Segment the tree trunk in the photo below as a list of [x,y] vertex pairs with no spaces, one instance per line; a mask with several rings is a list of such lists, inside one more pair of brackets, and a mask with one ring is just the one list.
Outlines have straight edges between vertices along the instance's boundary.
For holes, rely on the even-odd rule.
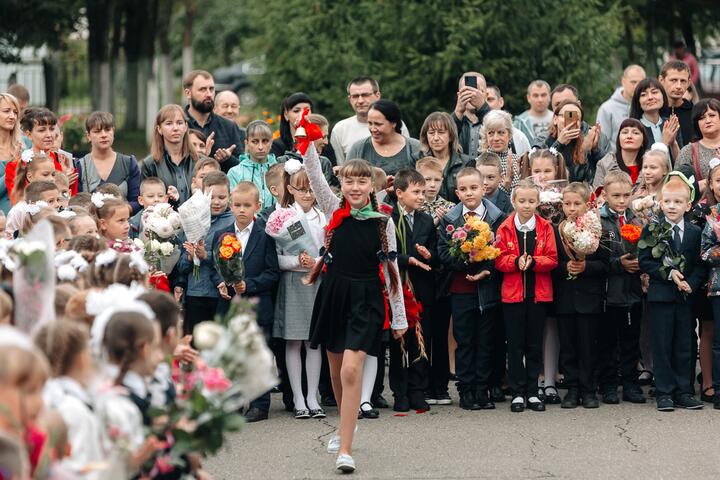
[[125,129],[130,130],[138,130],[140,125],[138,104],[139,100],[139,69],[143,37],[143,30],[146,24],[146,18],[143,0],[127,0],[125,3],[125,24],[124,47],[126,59],[126,104]]
[[655,28],[655,12],[652,4],[648,3],[645,16],[645,23],[646,29],[645,33],[646,37],[646,45],[645,45],[647,76],[656,76],[657,70],[657,62],[655,50],[654,32]]
[[159,91],[158,72],[159,62],[157,57],[151,66],[151,73],[147,82],[146,97],[145,137],[148,144],[151,143],[153,135],[156,113],[159,107],[159,97],[162,93]]
[[117,79],[119,71],[117,67],[120,61],[120,55],[122,32],[123,26],[122,22],[123,18],[123,6],[120,2],[116,2],[113,11],[113,22],[110,52],[110,79],[109,83],[110,101],[110,111],[115,115],[117,110],[116,100],[117,96],[116,88],[118,85]]
[[631,21],[629,13],[627,9],[623,13],[624,21],[624,30],[625,42],[627,53],[627,63],[631,64],[636,62],[635,57],[634,46],[634,42],[633,38]]
[[109,109],[107,102],[102,101],[109,98],[110,86],[103,77],[103,63],[108,63],[108,45],[110,22],[110,16],[113,0],[88,0],[86,4],[88,23],[88,49],[89,77],[91,104],[93,110]]
[[680,27],[682,32],[683,38],[688,50],[694,55],[697,55],[696,48],[695,38],[694,31],[692,22],[693,18],[692,11],[693,10],[689,9],[686,13],[680,16]]
[[162,105],[173,103],[174,97],[173,93],[175,85],[172,66],[171,55],[171,45],[169,35],[172,18],[173,0],[160,0],[157,35],[158,35],[160,55],[157,59],[158,64],[155,70],[158,77],[159,97],[159,104]]
[[182,62],[182,69],[183,79],[193,68],[193,44],[192,40],[193,24],[194,18],[197,12],[197,5],[195,0],[185,0],[185,8],[186,12],[185,17],[183,37]]
[[138,84],[139,91],[138,102],[138,125],[141,130],[145,128],[146,124],[148,105],[148,83],[153,75],[153,62],[155,50],[155,42],[157,30],[158,0],[147,0],[145,7],[145,24],[142,32],[142,36],[140,54]]

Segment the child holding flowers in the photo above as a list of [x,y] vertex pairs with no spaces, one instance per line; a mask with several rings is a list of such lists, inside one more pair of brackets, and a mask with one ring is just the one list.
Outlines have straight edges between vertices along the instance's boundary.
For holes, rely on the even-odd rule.
[[[321,350],[309,348],[310,324],[312,309],[319,284],[304,287],[303,279],[314,265],[324,238],[323,228],[327,222],[324,214],[317,208],[315,197],[302,162],[291,158],[284,163],[284,191],[280,200],[280,206],[269,217],[265,232],[275,240],[279,266],[282,273],[278,289],[273,328],[273,337],[285,339],[285,354],[286,368],[294,399],[295,419],[322,418],[326,415],[318,402],[317,395],[321,369]],[[302,368],[301,349],[305,347],[305,371],[307,378],[307,403],[302,389]]]
[[512,191],[512,201],[516,211],[505,220],[498,230],[498,244],[500,255],[495,262],[497,270],[503,272],[502,291],[503,315],[508,351],[508,378],[513,397],[510,411],[521,412],[527,407],[534,411],[545,411],[545,403],[537,396],[536,382],[542,365],[542,343],[546,308],[553,300],[551,271],[557,267],[557,250],[552,224],[536,213],[539,200],[539,189],[531,179],[522,179]]
[[607,174],[604,178],[604,187],[606,202],[600,210],[600,218],[603,230],[603,236],[609,250],[609,266],[606,305],[606,326],[599,331],[598,344],[598,377],[603,403],[610,404],[619,404],[617,371],[621,372],[623,391],[623,400],[635,403],[645,403],[646,399],[639,385],[636,367],[640,357],[639,337],[642,314],[642,291],[637,254],[637,244],[642,228],[635,224],[636,219],[629,207],[632,185],[631,177],[618,169]]

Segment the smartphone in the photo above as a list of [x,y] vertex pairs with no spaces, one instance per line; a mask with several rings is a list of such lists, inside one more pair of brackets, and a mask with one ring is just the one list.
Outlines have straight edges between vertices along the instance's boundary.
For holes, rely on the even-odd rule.
[[572,124],[576,124],[576,126],[579,126],[579,115],[577,111],[567,111],[563,113],[564,120],[564,124],[566,128]]
[[477,89],[477,76],[465,76],[464,79],[465,86],[471,87]]

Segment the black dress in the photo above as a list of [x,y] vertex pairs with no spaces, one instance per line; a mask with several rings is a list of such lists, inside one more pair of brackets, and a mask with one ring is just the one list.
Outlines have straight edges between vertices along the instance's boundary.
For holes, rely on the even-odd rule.
[[378,219],[359,220],[350,217],[345,219],[341,225],[335,229],[329,251],[332,259],[323,278],[316,297],[313,310],[310,331],[310,341],[313,348],[323,344],[329,352],[340,353],[347,349],[365,352],[370,355],[379,356],[385,316],[385,302],[383,296],[383,287],[379,274],[380,262],[376,253],[381,249],[378,227],[385,228]]

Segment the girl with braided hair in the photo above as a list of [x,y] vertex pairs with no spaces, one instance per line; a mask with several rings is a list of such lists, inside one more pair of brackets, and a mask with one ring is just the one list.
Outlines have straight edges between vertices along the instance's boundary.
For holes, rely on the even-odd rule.
[[330,218],[320,256],[308,277],[307,283],[313,283],[324,269],[324,276],[315,299],[310,330],[311,347],[325,346],[328,354],[332,383],[340,414],[340,430],[328,442],[328,453],[337,453],[336,468],[344,472],[354,472],[355,464],[350,452],[360,403],[363,363],[367,355],[379,355],[386,310],[383,289],[386,289],[392,315],[391,329],[395,338],[401,337],[407,329],[407,323],[396,259],[395,227],[392,219],[378,211],[377,200],[372,190],[372,167],[365,160],[350,160],[340,170],[342,200],[338,199],[329,186],[323,174],[317,152],[312,143],[303,159],[311,187],[324,214]]

